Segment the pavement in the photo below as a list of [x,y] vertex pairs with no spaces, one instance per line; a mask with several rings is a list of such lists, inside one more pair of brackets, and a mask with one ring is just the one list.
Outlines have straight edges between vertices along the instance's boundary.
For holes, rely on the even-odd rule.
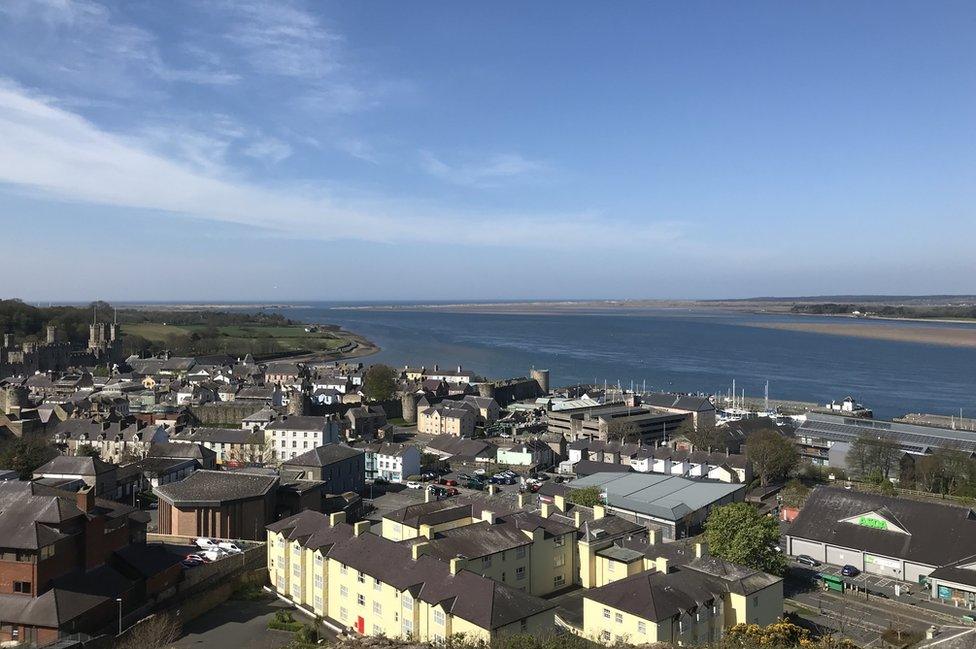
[[184,635],[170,646],[176,649],[277,649],[286,645],[294,638],[292,633],[267,629],[267,625],[277,610],[294,608],[282,602],[270,599],[261,601],[228,601],[186,624],[184,628]]

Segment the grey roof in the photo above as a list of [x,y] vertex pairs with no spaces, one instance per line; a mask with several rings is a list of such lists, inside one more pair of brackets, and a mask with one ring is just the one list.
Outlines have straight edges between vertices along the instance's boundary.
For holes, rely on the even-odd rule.
[[444,434],[433,438],[426,447],[454,456],[469,457],[495,457],[498,448],[493,444],[484,441],[457,437],[452,435]]
[[202,461],[215,458],[216,452],[198,443],[183,443],[166,442],[151,445],[147,454],[147,458],[163,458],[192,459]]
[[964,451],[970,454],[976,453],[976,432],[909,424],[896,422],[818,413],[808,413],[805,420],[796,431],[796,436],[817,437],[836,442],[852,442],[862,435],[888,439],[898,443],[901,448],[909,453],[924,454],[940,448],[951,448]]
[[157,495],[171,504],[179,506],[185,505],[196,506],[218,506],[224,503],[233,501],[260,498],[277,485],[279,479],[274,476],[267,476],[238,472],[198,470],[180,482],[157,486],[154,490]]
[[[844,546],[890,557],[910,560],[934,566],[943,566],[972,555],[976,544],[976,513],[967,507],[884,496],[833,487],[820,486],[810,493],[800,513],[788,530],[790,536]],[[874,511],[909,533],[905,534],[896,531],[879,529],[840,521],[865,514]]]
[[515,526],[495,525],[483,521],[440,532],[430,543],[430,554],[446,560],[456,557],[478,558],[532,544],[532,539]]
[[170,440],[178,443],[185,442],[239,444],[261,444],[264,440],[263,432],[234,428],[208,428],[202,427],[189,429],[172,436]]
[[98,458],[87,456],[74,456],[60,455],[34,470],[34,476],[41,476],[55,474],[80,475],[93,477],[113,470],[115,465],[102,461]]
[[344,461],[354,457],[364,455],[363,451],[343,444],[332,443],[314,448],[283,463],[283,466],[318,467],[323,467],[338,462]]
[[632,467],[625,464],[584,460],[580,460],[573,465],[573,472],[579,476],[588,476],[603,473],[626,473],[633,472]]
[[644,473],[598,473],[570,482],[570,488],[597,487],[607,494],[607,504],[619,509],[641,513],[668,521],[678,521],[683,517],[737,492],[745,490],[745,485],[687,478],[671,475]]
[[681,410],[686,410],[692,412],[703,412],[714,411],[715,407],[707,397],[703,397],[692,395],[686,395],[671,393],[651,393],[640,395],[641,405],[648,405],[657,407]]
[[320,432],[325,429],[328,418],[321,416],[310,416],[286,415],[275,421],[269,423],[265,430],[271,431],[278,430],[289,431],[293,430],[306,431],[316,431]]

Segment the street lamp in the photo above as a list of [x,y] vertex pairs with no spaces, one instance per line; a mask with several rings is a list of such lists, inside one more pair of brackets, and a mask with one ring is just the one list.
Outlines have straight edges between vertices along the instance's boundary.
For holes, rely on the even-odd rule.
[[118,605],[118,635],[121,635],[122,631],[122,607],[123,601],[121,597],[115,599]]

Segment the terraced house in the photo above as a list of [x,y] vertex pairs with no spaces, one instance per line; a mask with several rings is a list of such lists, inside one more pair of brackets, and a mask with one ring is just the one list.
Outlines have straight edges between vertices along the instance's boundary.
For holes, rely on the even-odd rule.
[[317,616],[364,635],[382,635],[437,643],[459,633],[472,640],[488,641],[520,632],[543,633],[552,629],[554,605],[466,569],[461,558],[444,561],[430,554],[428,543],[400,544],[368,532],[369,522],[346,524],[342,512],[328,516],[307,510],[266,527],[269,573],[275,592]]

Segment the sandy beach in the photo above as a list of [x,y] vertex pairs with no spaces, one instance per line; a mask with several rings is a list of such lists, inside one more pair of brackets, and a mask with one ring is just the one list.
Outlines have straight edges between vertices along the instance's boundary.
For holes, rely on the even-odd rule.
[[872,324],[863,322],[853,323],[824,323],[820,322],[800,323],[759,323],[747,325],[753,327],[807,332],[831,335],[883,340],[929,344],[958,347],[976,348],[976,328],[962,328],[922,326],[894,326],[882,324]]

